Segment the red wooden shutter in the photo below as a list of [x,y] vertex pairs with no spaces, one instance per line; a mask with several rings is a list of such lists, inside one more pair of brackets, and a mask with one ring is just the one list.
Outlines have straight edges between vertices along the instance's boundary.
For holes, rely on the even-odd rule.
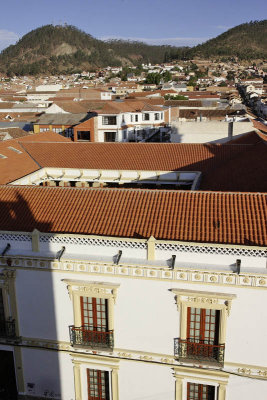
[[103,332],[107,332],[108,328],[108,320],[107,303],[107,299],[98,298],[84,297],[80,297],[81,305],[81,314],[82,326],[87,327],[88,330],[93,330]]
[[88,400],[108,400],[110,399],[109,390],[109,372],[107,371],[97,370],[91,369],[87,369],[88,394]]
[[210,309],[192,308],[188,307],[187,312],[187,339],[194,343],[202,343],[209,344],[213,345],[218,344],[219,324],[219,320],[220,314],[219,310]]
[[187,385],[187,400],[214,400],[215,396],[215,387],[213,386],[200,384],[188,382]]

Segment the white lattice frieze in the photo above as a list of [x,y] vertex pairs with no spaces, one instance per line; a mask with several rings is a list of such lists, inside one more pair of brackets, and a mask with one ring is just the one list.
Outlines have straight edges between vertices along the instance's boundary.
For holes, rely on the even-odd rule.
[[156,243],[155,247],[157,251],[158,250],[165,251],[182,252],[186,253],[205,254],[225,255],[238,256],[263,257],[267,257],[267,250],[248,248],[221,247],[217,246],[205,246],[189,245],[169,243]]
[[31,240],[31,235],[23,234],[10,234],[2,233],[4,234],[0,234],[0,241],[15,241],[19,242],[24,241],[30,242]]
[[40,235],[40,243],[54,243],[63,244],[86,245],[93,246],[114,247],[125,248],[142,249],[146,249],[146,242],[121,240],[102,239],[86,237],[86,236],[75,237],[71,236],[64,236],[44,235]]

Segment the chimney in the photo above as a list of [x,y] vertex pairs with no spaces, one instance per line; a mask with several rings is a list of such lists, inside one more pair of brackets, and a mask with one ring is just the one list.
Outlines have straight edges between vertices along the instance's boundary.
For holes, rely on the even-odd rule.
[[229,122],[228,127],[228,138],[231,139],[232,139],[233,135],[233,122]]

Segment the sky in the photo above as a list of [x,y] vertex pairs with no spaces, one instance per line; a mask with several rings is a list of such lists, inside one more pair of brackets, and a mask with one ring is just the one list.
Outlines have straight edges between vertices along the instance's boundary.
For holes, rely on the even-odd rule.
[[117,38],[143,41],[152,44],[168,44],[178,46],[188,45],[192,46],[217,36],[232,27],[253,20],[262,20],[267,18],[267,0],[261,0],[212,0],[77,0],[10,0],[1,2],[0,50],[11,44],[15,44],[23,35],[34,29],[47,24],[61,24],[66,23],[74,26],[100,39]]

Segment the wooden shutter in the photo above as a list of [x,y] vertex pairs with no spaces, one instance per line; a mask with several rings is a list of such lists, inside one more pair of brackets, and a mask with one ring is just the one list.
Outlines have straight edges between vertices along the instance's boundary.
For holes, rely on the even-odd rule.
[[220,310],[209,309],[193,308],[188,307],[187,312],[187,339],[191,342],[198,343],[202,343],[214,345],[218,344],[219,326]]
[[86,327],[90,330],[94,330],[102,332],[107,332],[108,328],[108,310],[107,299],[86,297],[80,297],[81,305],[81,312],[82,326]]
[[101,370],[87,369],[88,394],[88,400],[109,400],[110,398],[109,387],[109,373],[110,372]]
[[188,382],[187,385],[187,400],[214,400],[215,396],[215,388],[214,386],[199,384]]

